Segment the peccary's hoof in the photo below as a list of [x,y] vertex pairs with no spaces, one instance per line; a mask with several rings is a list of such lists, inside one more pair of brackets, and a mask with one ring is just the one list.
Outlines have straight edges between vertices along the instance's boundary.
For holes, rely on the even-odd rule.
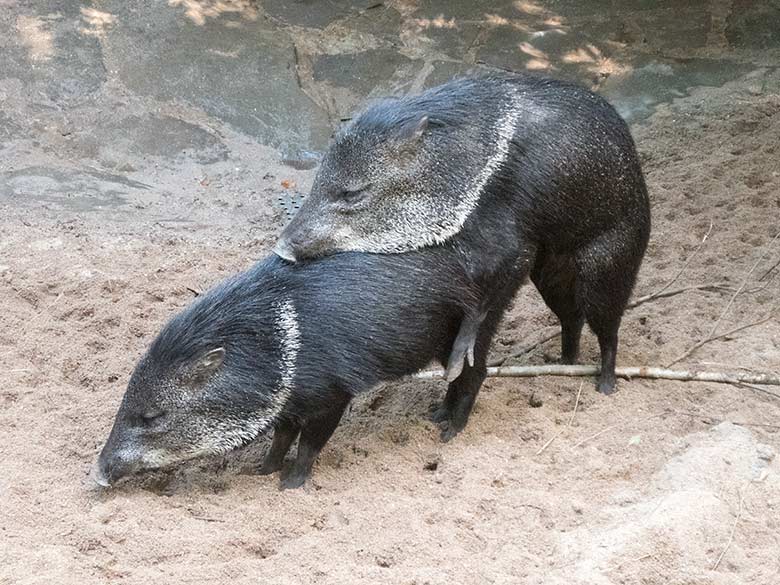
[[280,489],[283,490],[291,489],[295,489],[299,488],[305,484],[307,478],[307,474],[293,472],[288,475],[282,478],[280,482]]
[[445,443],[453,439],[462,429],[458,428],[450,422],[452,421],[447,420],[440,423],[441,432],[440,437],[441,441]]
[[255,469],[255,475],[269,475],[274,473],[280,470],[282,466],[281,464],[273,464],[263,463]]
[[431,421],[437,424],[441,424],[450,419],[450,414],[449,410],[442,403],[437,405],[432,405],[430,414],[429,416]]
[[597,391],[605,395],[609,395],[613,394],[616,390],[616,383],[614,379],[612,380],[600,380],[597,385]]

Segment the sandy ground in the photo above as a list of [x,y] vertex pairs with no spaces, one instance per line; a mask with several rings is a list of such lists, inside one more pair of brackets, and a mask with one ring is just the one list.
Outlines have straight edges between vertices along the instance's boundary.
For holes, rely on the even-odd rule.
[[[179,178],[190,198],[163,218],[128,221],[126,212],[84,215],[56,201],[44,207],[5,206],[0,217],[0,372],[0,584],[197,583],[589,584],[772,584],[780,579],[780,432],[780,401],[747,388],[699,383],[621,381],[617,395],[600,397],[586,379],[573,420],[579,380],[549,378],[487,381],[466,432],[445,446],[426,416],[428,405],[444,392],[444,383],[409,381],[385,385],[356,401],[322,455],[307,489],[280,493],[276,478],[239,474],[241,469],[261,457],[265,441],[221,460],[203,461],[102,492],[91,489],[86,474],[107,434],[132,367],[163,322],[192,299],[191,289],[203,289],[266,254],[283,218],[269,203],[283,192],[281,180],[294,180],[304,192],[312,173],[284,170],[264,151],[233,144],[228,158],[207,164],[208,174]],[[780,240],[769,246],[780,227],[780,179],[777,166],[780,131],[780,74],[762,70],[720,89],[700,90],[663,108],[634,130],[645,166],[654,209],[654,231],[636,295],[656,291],[675,276],[712,224],[712,235],[673,287],[724,281],[732,288],[725,292],[693,291],[643,305],[625,315],[619,364],[662,365],[708,334],[736,288],[748,280],[721,322],[719,332],[778,312]],[[776,319],[704,346],[683,363],[718,370],[780,371],[780,330]],[[495,343],[496,356],[529,344],[556,325],[533,288],[522,290]],[[257,173],[256,192],[233,190],[230,176],[244,168]],[[552,341],[518,361],[539,364],[558,355]],[[589,364],[597,358],[595,339],[587,333],[582,360]],[[151,198],[135,205],[161,209],[172,203]],[[177,181],[163,169],[149,183]],[[539,409],[528,405],[532,392],[544,399]]]

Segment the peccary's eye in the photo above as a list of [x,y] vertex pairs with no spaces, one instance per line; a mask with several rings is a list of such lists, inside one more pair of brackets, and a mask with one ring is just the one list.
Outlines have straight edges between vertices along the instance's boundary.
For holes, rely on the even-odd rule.
[[364,199],[364,198],[368,193],[371,186],[369,183],[356,188],[343,189],[336,195],[336,200],[341,203],[352,205],[357,203]]
[[140,416],[141,422],[143,425],[148,426],[160,421],[165,415],[165,412],[160,410],[156,410],[154,411],[148,411],[144,413]]

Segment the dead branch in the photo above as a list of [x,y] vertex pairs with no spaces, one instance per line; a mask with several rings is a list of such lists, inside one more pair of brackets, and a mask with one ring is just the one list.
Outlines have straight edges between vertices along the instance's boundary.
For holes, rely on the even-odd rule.
[[[742,384],[780,385],[780,376],[772,374],[747,372],[719,372],[688,370],[674,370],[658,367],[644,366],[640,367],[616,367],[616,375],[621,378],[629,379],[638,378],[709,382],[713,383]],[[598,376],[600,368],[594,365],[542,365],[540,366],[521,366],[487,367],[487,377],[517,377],[562,376],[574,377],[587,376]],[[439,379],[444,378],[444,369],[422,371],[412,376],[418,379]],[[780,395],[772,394],[778,398]]]
[[673,360],[664,366],[668,368],[684,359],[688,357],[698,349],[704,345],[713,341],[731,336],[733,334],[746,329],[760,325],[772,319],[775,315],[771,315],[754,322],[739,326],[716,336],[711,335],[697,343]]
[[711,219],[709,228],[705,234],[697,247],[693,252],[686,260],[683,265],[672,279],[663,287],[649,296],[648,300],[659,296],[673,284],[675,283],[684,272],[702,248],[713,229],[713,223]]
[[[665,290],[667,287],[653,293],[638,298],[627,305],[626,310],[632,309],[645,303],[664,298],[675,296],[689,291],[698,290],[709,292],[723,292],[729,288],[730,283],[726,281],[712,283],[686,286],[677,289],[669,290]],[[532,344],[524,347],[506,356],[494,358],[488,362],[488,366],[501,366],[508,360],[517,358],[530,353],[545,343],[560,336],[559,330],[549,334]]]
[[520,357],[535,350],[538,347],[551,340],[560,336],[560,330],[557,330],[547,335],[534,343],[508,355],[500,358],[494,358],[488,362],[488,366],[500,366],[508,360]]
[[654,414],[638,421],[628,421],[624,420],[606,427],[596,433],[589,436],[581,440],[572,447],[576,448],[587,442],[600,436],[613,429],[627,425],[633,422],[643,422],[669,414],[669,413],[665,411],[663,412]]
[[759,279],[759,281],[762,281],[779,266],[780,266],[780,260],[778,260],[775,264],[766,271]]
[[774,430],[780,430],[780,425],[753,422],[739,421],[734,421],[726,419],[722,419],[703,413],[679,411],[673,411],[673,414],[698,419],[705,424],[714,425],[726,422],[727,423],[737,426],[747,427],[766,428]]
[[739,510],[733,524],[731,532],[727,543],[723,550],[714,564],[712,568],[713,571],[717,569],[721,562],[724,556],[732,544],[736,529],[738,523],[742,515],[743,510],[744,496],[744,490],[740,490]]
[[730,283],[725,281],[713,283],[687,286],[671,290],[666,292],[665,288],[653,293],[638,298],[627,305],[625,309],[632,309],[647,302],[659,299],[673,296],[694,290],[700,290],[710,292],[721,292],[729,288]]
[[735,385],[742,387],[750,389],[759,393],[765,394],[776,398],[780,398],[780,395],[774,393],[768,390],[752,384],[741,382],[739,382]]
[[714,335],[717,329],[724,317],[728,312],[737,296],[743,291],[749,279],[760,263],[764,260],[775,241],[780,237],[780,230],[765,247],[760,256],[748,271],[739,287],[734,293],[714,324],[708,336],[696,344],[685,353],[675,360],[667,364],[666,367],[673,365],[688,356],[701,346],[715,338]]

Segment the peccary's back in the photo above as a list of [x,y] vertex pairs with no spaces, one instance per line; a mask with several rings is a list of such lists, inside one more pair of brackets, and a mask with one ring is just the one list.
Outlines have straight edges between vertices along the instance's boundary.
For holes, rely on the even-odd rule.
[[310,393],[334,383],[353,394],[366,390],[380,381],[392,379],[415,372],[434,359],[444,359],[448,353],[466,306],[475,304],[475,294],[455,258],[440,248],[395,255],[381,255],[357,253],[341,253],[314,261],[288,264],[273,256],[262,262],[250,278],[272,283],[272,291],[264,293],[276,298],[276,302],[291,301],[297,314],[300,342],[296,384]]
[[[431,142],[430,159],[438,161],[431,171],[448,177],[450,186],[468,183],[469,179],[496,160],[494,172],[490,173],[477,207],[464,227],[483,225],[486,213],[505,214],[511,207],[523,236],[562,249],[574,248],[610,229],[628,229],[649,233],[649,201],[635,146],[626,123],[606,100],[581,86],[559,80],[520,74],[463,78],[417,96],[406,98],[398,110],[411,117],[425,111],[433,120],[442,120],[442,129]],[[501,124],[513,126],[506,153],[495,152],[505,130]]]

